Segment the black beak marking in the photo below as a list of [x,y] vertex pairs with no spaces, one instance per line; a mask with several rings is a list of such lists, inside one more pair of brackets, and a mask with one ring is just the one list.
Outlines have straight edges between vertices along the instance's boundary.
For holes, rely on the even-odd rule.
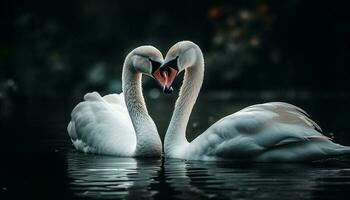
[[178,60],[179,56],[178,55],[175,59],[171,60],[166,63],[164,63],[160,66],[160,70],[163,71],[167,68],[170,67],[178,71],[179,71],[178,66]]
[[158,62],[151,59],[151,58],[147,59],[151,62],[152,69],[151,74],[153,75],[156,70],[161,67],[161,63]]

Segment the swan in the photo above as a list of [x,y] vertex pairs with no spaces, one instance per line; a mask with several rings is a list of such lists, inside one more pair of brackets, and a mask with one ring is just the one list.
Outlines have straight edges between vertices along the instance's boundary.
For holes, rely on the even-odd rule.
[[152,46],[141,46],[131,51],[127,56],[123,64],[122,81],[122,87],[123,93],[117,94],[110,94],[102,97],[96,92],[89,93],[84,96],[84,101],[80,102],[73,110],[71,114],[71,120],[67,126],[68,133],[74,146],[77,150],[82,152],[117,156],[122,157],[160,157],[162,152],[162,145],[155,123],[149,115],[147,110],[142,92],[142,74],[150,75],[160,82],[164,81],[162,76],[160,76],[159,67],[163,61],[163,57],[159,50]]
[[343,146],[335,143],[321,133],[321,129],[315,122],[311,120],[306,112],[295,106],[287,103],[275,102],[253,105],[225,117],[215,123],[191,142],[188,142],[186,138],[186,127],[192,110],[200,90],[202,84],[204,72],[204,59],[200,48],[194,43],[190,41],[180,41],[170,48],[160,68],[161,74],[166,75],[166,81],[162,83],[163,90],[168,94],[172,83],[178,72],[185,70],[184,78],[174,110],[165,136],[164,145],[165,157],[192,160],[216,161],[219,160],[234,160],[258,162],[296,162],[311,161],[350,154],[350,147]]

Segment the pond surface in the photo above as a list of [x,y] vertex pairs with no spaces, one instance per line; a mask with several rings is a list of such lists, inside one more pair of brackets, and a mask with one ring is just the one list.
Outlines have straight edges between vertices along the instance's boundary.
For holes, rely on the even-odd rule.
[[157,160],[138,160],[130,158],[120,158],[86,155],[82,155],[74,151],[67,154],[67,173],[69,180],[69,187],[76,196],[81,197],[105,198],[148,199],[166,199],[170,198],[179,199],[278,199],[312,199],[316,198],[331,199],[341,198],[342,193],[350,188],[350,166],[328,166],[324,164],[305,165],[289,164],[269,164],[225,163],[190,161],[185,161],[173,159]]
[[[43,101],[31,100],[26,102],[26,106],[22,115],[7,124],[2,130],[0,173],[0,199],[155,199],[285,199],[347,199],[350,195],[350,158],[325,162],[302,164],[271,164],[189,161],[173,159],[145,159],[119,158],[108,156],[90,155],[77,152],[72,146],[65,130],[73,104],[51,100]],[[320,99],[294,100],[282,99],[299,106],[307,110],[314,120],[319,123],[327,135],[334,137],[336,142],[346,145],[350,145],[350,129],[347,114],[350,110],[350,106],[347,99]],[[192,140],[210,125],[222,117],[252,104],[265,102],[261,100],[236,100],[229,98],[218,98],[214,96],[201,96],[194,110],[188,128],[188,139]],[[173,99],[169,98],[153,100],[147,99],[150,112],[156,123],[162,138],[167,126],[171,114]]]

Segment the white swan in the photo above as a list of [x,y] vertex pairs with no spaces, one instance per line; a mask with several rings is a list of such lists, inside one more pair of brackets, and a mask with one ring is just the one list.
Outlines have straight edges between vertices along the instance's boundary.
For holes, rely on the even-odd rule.
[[251,106],[221,119],[206,130],[206,131],[189,143],[186,139],[186,127],[193,107],[201,87],[204,73],[204,59],[200,48],[192,42],[188,41],[183,41],[177,43],[169,50],[161,67],[160,71],[168,77],[168,81],[162,85],[166,90],[171,86],[172,82],[179,71],[185,70],[183,85],[181,88],[170,123],[165,136],[164,147],[166,157],[194,160],[245,160],[259,162],[286,162],[309,161],[332,157],[346,154],[350,154],[350,148],[345,146],[335,144],[322,134],[319,126],[309,118],[305,111],[297,107],[290,104],[278,102],[268,103]]
[[124,61],[122,79],[122,86],[124,94],[112,94],[101,97],[97,92],[89,93],[84,96],[84,101],[78,104],[73,110],[71,114],[71,120],[67,128],[70,137],[76,149],[83,152],[110,155],[124,157],[136,157],[140,156],[149,157],[153,156],[160,157],[162,150],[162,144],[155,124],[149,115],[146,107],[142,92],[142,73],[153,76],[161,82],[162,77],[159,76],[159,67],[163,60],[162,54],[155,48],[151,46],[142,46],[135,49],[129,53]]

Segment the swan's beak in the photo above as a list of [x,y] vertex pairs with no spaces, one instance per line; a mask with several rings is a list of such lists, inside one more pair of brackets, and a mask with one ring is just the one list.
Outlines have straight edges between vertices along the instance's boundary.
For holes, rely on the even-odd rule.
[[173,88],[171,87],[174,80],[177,75],[177,70],[174,69],[170,67],[160,67],[152,74],[153,76],[158,82],[162,88],[163,89],[163,93],[167,94],[171,94],[173,92]]
[[171,94],[173,91],[172,84],[177,75],[179,70],[178,69],[177,63],[178,57],[176,57],[176,58],[168,62],[164,62],[159,68],[152,73],[153,77],[158,81],[161,86],[163,90],[163,93],[167,94]]

